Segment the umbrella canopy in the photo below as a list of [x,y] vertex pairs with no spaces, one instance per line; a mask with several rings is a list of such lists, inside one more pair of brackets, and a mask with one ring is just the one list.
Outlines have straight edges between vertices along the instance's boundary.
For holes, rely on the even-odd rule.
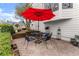
[[52,9],[41,9],[33,8],[29,8],[23,12],[22,13],[21,15],[27,20],[28,19],[34,21],[38,21],[38,31],[39,29],[39,21],[43,21],[48,20],[54,17],[55,16],[51,10]]
[[32,8],[28,8],[28,9],[23,12],[22,11],[22,15],[26,20],[28,17],[29,20],[38,21],[43,21],[48,20],[54,17],[55,16],[51,10],[52,9],[40,9]]

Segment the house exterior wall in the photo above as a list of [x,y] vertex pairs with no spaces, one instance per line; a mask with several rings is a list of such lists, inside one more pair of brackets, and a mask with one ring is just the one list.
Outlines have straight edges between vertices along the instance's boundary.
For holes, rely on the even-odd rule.
[[[59,11],[54,12],[56,15],[57,16],[53,19],[56,20],[67,18],[72,18],[72,19],[59,22],[52,24],[46,24],[46,26],[50,26],[50,30],[53,34],[53,35],[57,35],[57,30],[59,26],[61,29],[61,35],[63,40],[70,41],[70,38],[74,38],[74,35],[79,35],[79,25],[78,27],[79,23],[79,18],[78,20],[79,16],[78,17],[79,13],[79,4],[75,3],[73,4],[73,8],[69,9],[64,9],[60,8],[63,6],[60,4],[60,7]],[[57,36],[53,36],[55,37]]]
[[[44,22],[40,22],[40,27],[41,25],[40,30],[42,30],[44,33],[45,29],[44,30],[45,26],[49,26],[50,27],[50,31],[53,33],[52,37],[57,37],[53,35],[57,35],[57,30],[59,26],[61,28],[61,32],[62,38],[63,40],[70,41],[70,38],[74,38],[74,35],[79,35],[79,4],[77,3],[73,3],[73,8],[66,9],[62,9],[62,5],[63,4],[59,3],[59,10],[54,12],[54,13],[56,16],[50,20],[53,21],[63,19],[70,18],[72,19],[68,20],[67,20],[54,23],[51,24],[49,23],[44,24]],[[44,8],[44,4],[40,4],[42,5],[38,4],[36,5],[41,5],[39,6]],[[36,24],[34,21],[35,25],[36,25]],[[44,21],[47,22],[49,21]]]

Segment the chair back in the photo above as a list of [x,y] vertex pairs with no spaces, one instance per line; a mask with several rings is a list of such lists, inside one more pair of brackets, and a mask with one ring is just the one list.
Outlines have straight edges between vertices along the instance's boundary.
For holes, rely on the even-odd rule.
[[46,33],[46,35],[45,33],[43,37],[42,35],[42,39],[46,41],[50,40],[52,35],[52,33]]
[[78,43],[79,41],[79,35],[75,35],[75,39]]

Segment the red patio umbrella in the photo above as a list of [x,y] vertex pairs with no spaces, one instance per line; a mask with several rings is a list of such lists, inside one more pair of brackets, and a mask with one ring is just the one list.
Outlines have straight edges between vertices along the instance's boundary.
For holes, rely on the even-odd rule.
[[52,9],[41,9],[33,8],[29,8],[23,12],[22,13],[21,15],[26,19],[33,20],[34,21],[38,21],[38,31],[39,29],[39,21],[43,21],[48,20],[54,17],[55,16],[51,10]]

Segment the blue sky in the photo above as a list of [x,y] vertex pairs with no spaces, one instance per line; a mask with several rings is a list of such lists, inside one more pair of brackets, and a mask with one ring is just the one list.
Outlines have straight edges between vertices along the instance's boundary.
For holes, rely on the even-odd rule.
[[4,20],[2,21],[6,20],[13,21],[19,21],[21,19],[17,20],[15,18],[16,4],[18,3],[0,3],[0,20]]
[[0,3],[0,10],[1,8],[2,12],[9,13],[14,12],[16,7],[16,3]]

